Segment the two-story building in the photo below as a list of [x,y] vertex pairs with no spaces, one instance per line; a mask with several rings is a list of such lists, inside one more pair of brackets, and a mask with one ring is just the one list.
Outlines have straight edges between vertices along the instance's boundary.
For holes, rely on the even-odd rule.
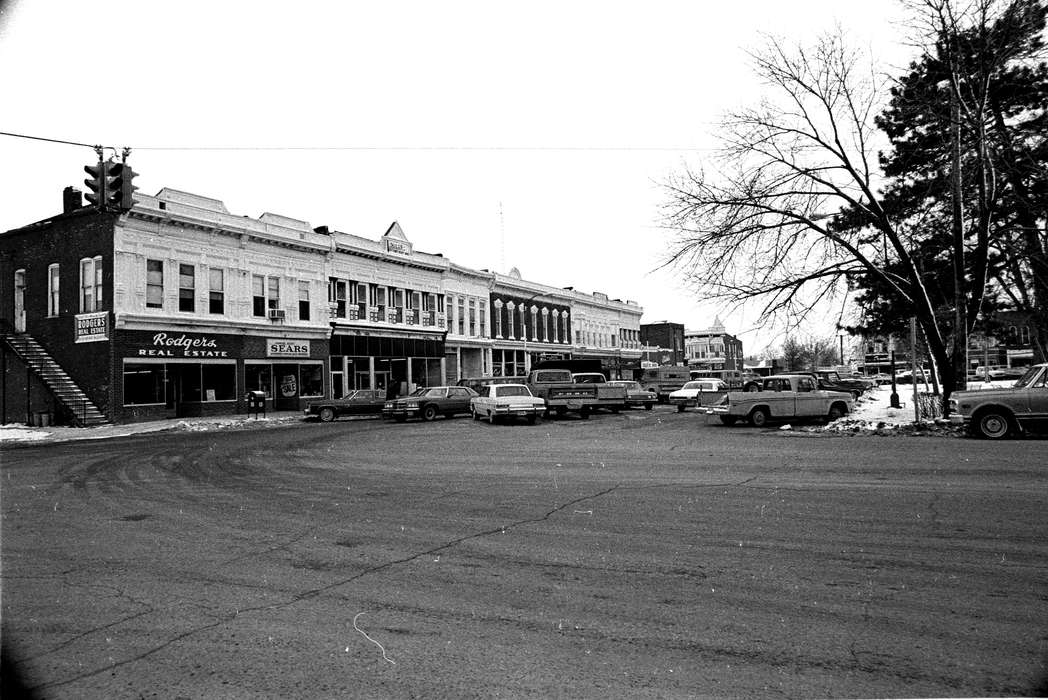
[[245,412],[247,391],[263,391],[268,409],[297,409],[313,398],[342,395],[358,387],[401,393],[414,386],[451,383],[464,376],[523,373],[535,360],[550,356],[601,358],[611,376],[624,365],[639,364],[639,305],[530,282],[514,271],[507,275],[460,267],[438,254],[418,252],[396,222],[377,240],[310,225],[303,220],[267,213],[256,219],[231,214],[220,200],[165,188],[155,196],[137,195],[134,208],[119,214],[82,206],[80,193],[68,187],[61,215],[0,234],[0,276],[3,341],[0,345],[0,419],[18,421],[43,413],[82,423]]
[[686,330],[684,334],[685,353],[689,367],[705,371],[728,370],[743,370],[743,343],[735,336],[727,332],[720,318],[715,318],[713,325],[709,329],[693,330]]

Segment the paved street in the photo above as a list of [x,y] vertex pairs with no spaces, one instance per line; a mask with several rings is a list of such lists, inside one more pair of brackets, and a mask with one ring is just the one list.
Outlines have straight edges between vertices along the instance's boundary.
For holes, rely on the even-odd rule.
[[659,409],[495,427],[463,419],[395,424],[376,420],[300,423],[212,433],[158,433],[102,440],[5,447],[1,458],[4,647],[19,659],[27,686],[45,698],[386,697],[832,697],[1044,695],[1048,655],[1048,480],[1043,439],[996,443],[941,437],[834,437],[708,424],[702,416]]

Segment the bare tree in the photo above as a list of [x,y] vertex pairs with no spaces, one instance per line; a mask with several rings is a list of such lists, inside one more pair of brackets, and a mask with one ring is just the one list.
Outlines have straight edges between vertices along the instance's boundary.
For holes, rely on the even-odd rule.
[[943,378],[944,401],[961,379],[953,369],[945,334],[922,277],[911,228],[919,222],[893,220],[880,194],[876,157],[878,133],[873,120],[885,96],[884,85],[861,55],[847,48],[840,31],[821,38],[812,49],[791,49],[772,38],[764,51],[752,55],[757,73],[771,91],[758,107],[728,114],[720,128],[725,147],[706,170],[688,170],[666,183],[668,200],[664,214],[676,237],[667,264],[681,271],[697,290],[715,300],[736,304],[760,299],[764,312],[794,325],[828,302],[843,304],[849,279],[871,274],[912,309]]

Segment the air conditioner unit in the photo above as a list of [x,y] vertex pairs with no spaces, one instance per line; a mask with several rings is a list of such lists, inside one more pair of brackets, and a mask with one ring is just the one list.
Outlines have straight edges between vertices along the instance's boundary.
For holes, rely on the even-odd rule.
[[281,309],[270,309],[268,313],[269,320],[276,320],[283,321],[285,318],[285,310]]

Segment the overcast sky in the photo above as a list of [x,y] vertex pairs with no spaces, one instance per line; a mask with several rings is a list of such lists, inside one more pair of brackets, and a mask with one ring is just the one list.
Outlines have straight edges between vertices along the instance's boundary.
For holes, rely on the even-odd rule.
[[[674,275],[657,269],[667,248],[667,234],[659,228],[660,183],[685,164],[700,165],[709,152],[716,120],[726,109],[755,102],[762,95],[745,53],[760,46],[762,31],[804,43],[839,22],[857,46],[868,47],[886,71],[907,61],[896,1],[744,0],[733,2],[217,2],[105,2],[0,1],[0,131],[114,147],[129,146],[140,191],[153,195],[165,186],[222,199],[233,214],[256,217],[267,211],[375,239],[397,220],[417,250],[443,254],[459,264],[504,272],[516,266],[525,279],[638,301],[645,308],[643,323],[671,320],[694,330],[710,326],[718,313],[751,355],[780,339],[751,315],[725,313],[680,288]],[[0,136],[0,231],[60,212],[62,187],[83,184],[82,166],[96,160],[91,149]]]

